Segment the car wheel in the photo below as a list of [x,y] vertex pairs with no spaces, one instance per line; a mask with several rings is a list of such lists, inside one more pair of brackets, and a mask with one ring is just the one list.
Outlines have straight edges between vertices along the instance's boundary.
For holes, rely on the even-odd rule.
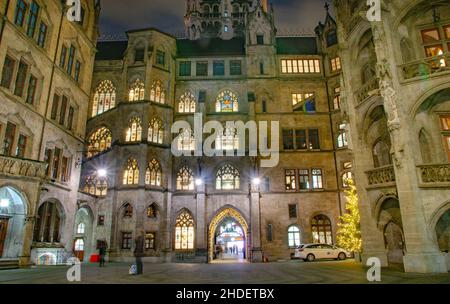
[[338,258],[340,260],[345,260],[347,258],[345,253],[344,252],[340,252],[342,253],[339,253]]
[[315,256],[313,254],[309,254],[307,257],[307,261],[312,262],[315,260]]

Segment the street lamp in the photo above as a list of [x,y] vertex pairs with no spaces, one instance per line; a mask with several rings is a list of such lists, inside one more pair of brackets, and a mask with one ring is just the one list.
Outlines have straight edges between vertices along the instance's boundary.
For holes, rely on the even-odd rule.
[[107,171],[104,169],[100,169],[97,171],[97,175],[100,177],[106,177],[107,175]]
[[195,180],[196,187],[197,186],[201,186],[203,184],[203,180],[199,178]]
[[256,186],[260,185],[261,181],[260,178],[256,178],[258,177],[254,178],[253,177],[252,183]]
[[9,199],[5,198],[4,198],[0,200],[0,207],[2,208],[6,208],[8,207],[10,202]]

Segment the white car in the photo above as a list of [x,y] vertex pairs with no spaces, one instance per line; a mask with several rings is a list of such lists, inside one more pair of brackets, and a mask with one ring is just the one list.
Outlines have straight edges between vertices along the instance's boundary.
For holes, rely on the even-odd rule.
[[303,244],[298,246],[295,250],[295,257],[301,259],[305,261],[311,262],[317,259],[333,259],[344,260],[352,255],[345,250],[332,245],[324,244]]

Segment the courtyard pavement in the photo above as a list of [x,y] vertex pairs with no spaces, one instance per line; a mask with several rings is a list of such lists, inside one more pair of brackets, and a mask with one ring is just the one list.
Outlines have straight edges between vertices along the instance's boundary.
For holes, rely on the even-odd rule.
[[[128,276],[129,263],[110,263],[104,268],[100,268],[95,264],[81,264],[81,284],[109,284],[113,283],[120,284],[187,284],[291,284],[314,283],[345,284],[362,283],[369,283],[366,279],[366,272],[361,265],[351,260],[345,261],[323,261],[311,263],[300,261],[291,261],[256,264],[249,263],[231,264],[144,264],[144,274],[139,276]],[[0,284],[68,284],[66,273],[69,267],[63,266],[42,266],[26,269],[0,270]],[[450,273],[444,274],[409,274],[389,269],[381,269],[381,284],[414,284],[418,283],[435,284],[450,284]]]

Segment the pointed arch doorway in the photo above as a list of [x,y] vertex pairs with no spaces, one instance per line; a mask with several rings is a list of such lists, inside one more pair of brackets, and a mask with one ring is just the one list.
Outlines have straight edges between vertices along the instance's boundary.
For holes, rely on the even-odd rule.
[[235,263],[246,262],[249,258],[249,230],[247,222],[240,212],[233,208],[225,208],[217,213],[212,220],[208,228],[208,262],[213,263],[223,262],[230,263]]

